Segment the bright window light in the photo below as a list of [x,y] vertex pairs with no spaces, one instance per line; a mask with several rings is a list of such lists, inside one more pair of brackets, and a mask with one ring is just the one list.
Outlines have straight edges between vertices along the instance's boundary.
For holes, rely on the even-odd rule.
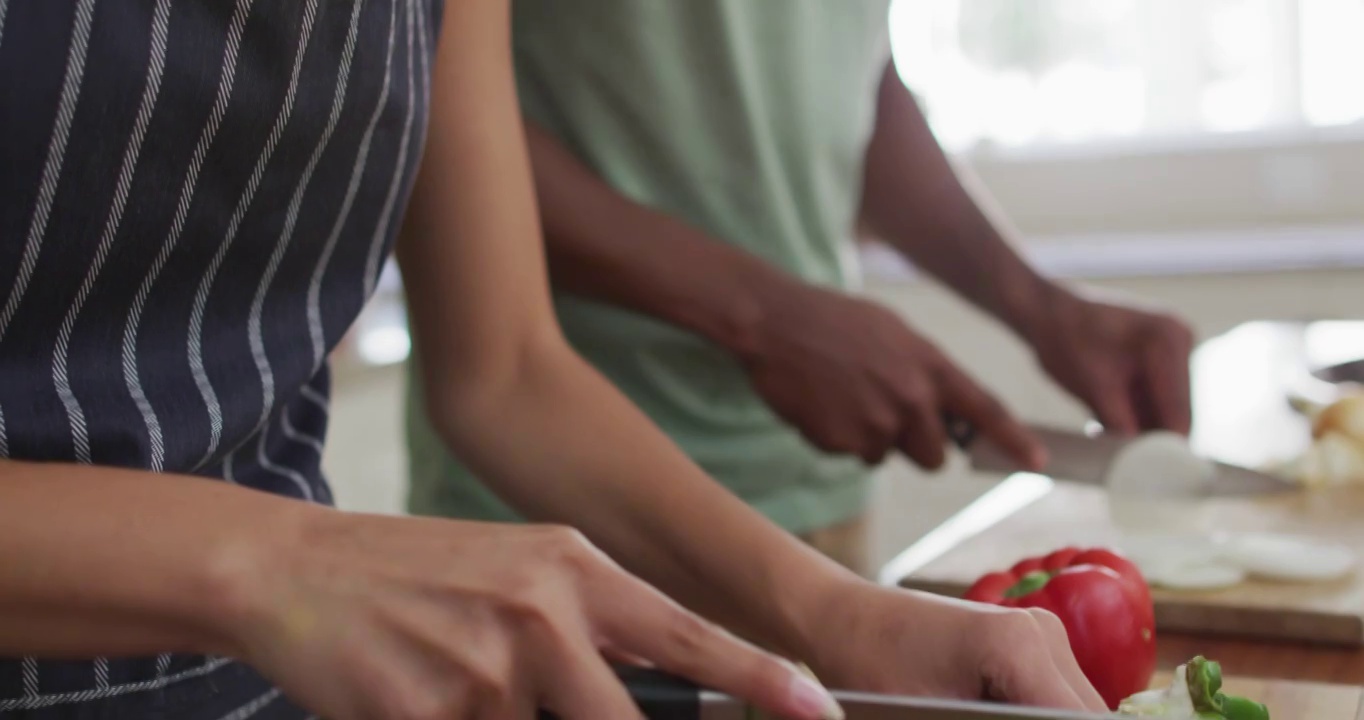
[[1364,120],[1364,0],[894,0],[890,16],[893,52],[902,78],[920,96],[936,132],[946,147],[959,150],[982,144],[1017,146],[1044,143],[1079,143],[1118,138],[1236,132],[1288,127],[1340,125]]

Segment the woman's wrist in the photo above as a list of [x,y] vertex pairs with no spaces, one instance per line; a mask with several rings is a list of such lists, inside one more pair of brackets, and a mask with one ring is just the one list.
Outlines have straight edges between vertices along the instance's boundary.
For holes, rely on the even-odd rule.
[[207,646],[205,652],[242,659],[249,655],[257,639],[278,631],[287,625],[292,599],[286,581],[296,573],[300,551],[306,547],[308,536],[317,534],[317,525],[339,521],[342,513],[332,509],[295,501],[262,497],[258,507],[225,530],[210,549],[195,584],[197,601],[190,602],[188,609]]
[[270,589],[284,575],[277,570],[306,514],[324,509],[207,479],[85,465],[0,461],[0,556],[26,557],[30,561],[0,568],[0,611],[8,622],[0,624],[0,655],[48,657],[140,656],[168,651],[240,656],[245,629],[269,612]]
[[815,666],[824,654],[828,621],[866,590],[876,586],[820,555],[816,562],[804,564],[778,583],[765,607],[770,608],[777,625],[775,650],[793,660]]

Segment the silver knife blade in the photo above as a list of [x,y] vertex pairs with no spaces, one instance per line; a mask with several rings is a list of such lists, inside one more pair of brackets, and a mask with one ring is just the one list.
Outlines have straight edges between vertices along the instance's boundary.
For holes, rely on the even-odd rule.
[[1300,490],[1301,488],[1290,480],[1274,475],[1231,464],[1214,461],[1216,472],[1206,490],[1205,494],[1211,497],[1230,497],[1282,493]]
[[[851,691],[831,691],[845,712],[847,720],[1113,720],[1111,715],[1076,712],[1000,704],[886,695]],[[703,692],[700,704],[700,720],[750,720],[755,717],[766,720],[767,716],[751,708],[741,701],[718,693]]]
[[1110,715],[1058,710],[991,703],[893,696],[845,691],[833,691],[834,695],[846,713],[847,720],[1088,720],[1112,719]]
[[[1033,425],[1028,427],[1048,451],[1049,463],[1041,472],[1058,480],[1103,486],[1113,460],[1131,440],[1127,438],[1064,430]],[[1292,491],[1297,489],[1293,483],[1277,476],[1226,463],[1214,462],[1215,472],[1211,482],[1203,489],[1203,495],[1209,497],[1251,496]],[[984,471],[1008,473],[1028,471],[1002,449],[983,437],[975,437],[965,448],[974,468]]]

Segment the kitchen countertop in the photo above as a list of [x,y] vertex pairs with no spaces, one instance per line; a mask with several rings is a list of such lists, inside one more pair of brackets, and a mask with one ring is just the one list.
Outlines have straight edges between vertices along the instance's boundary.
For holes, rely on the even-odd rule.
[[[1364,322],[1309,323],[1258,322],[1245,324],[1202,345],[1193,360],[1196,427],[1191,440],[1198,450],[1226,461],[1257,465],[1285,459],[1304,449],[1309,441],[1307,422],[1290,408],[1285,393],[1298,385],[1306,369],[1364,356]],[[1221,661],[1231,675],[1364,686],[1364,650],[1298,644],[1248,641],[1200,635],[1167,634],[1159,638],[1160,667],[1173,667],[1199,654]],[[962,541],[958,538],[973,535],[999,519],[957,517],[949,520],[887,565],[880,579],[893,584]],[[1048,480],[1038,477],[1038,487],[1013,482],[1015,489],[1029,497],[1000,498],[999,506],[1021,507],[1047,492]]]

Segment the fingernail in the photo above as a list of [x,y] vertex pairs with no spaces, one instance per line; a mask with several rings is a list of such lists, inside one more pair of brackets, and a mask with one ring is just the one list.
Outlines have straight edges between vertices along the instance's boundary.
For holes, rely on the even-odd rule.
[[804,716],[816,716],[822,720],[845,720],[845,712],[825,687],[816,680],[803,674],[794,674],[792,678],[790,692],[791,699],[797,710]]

